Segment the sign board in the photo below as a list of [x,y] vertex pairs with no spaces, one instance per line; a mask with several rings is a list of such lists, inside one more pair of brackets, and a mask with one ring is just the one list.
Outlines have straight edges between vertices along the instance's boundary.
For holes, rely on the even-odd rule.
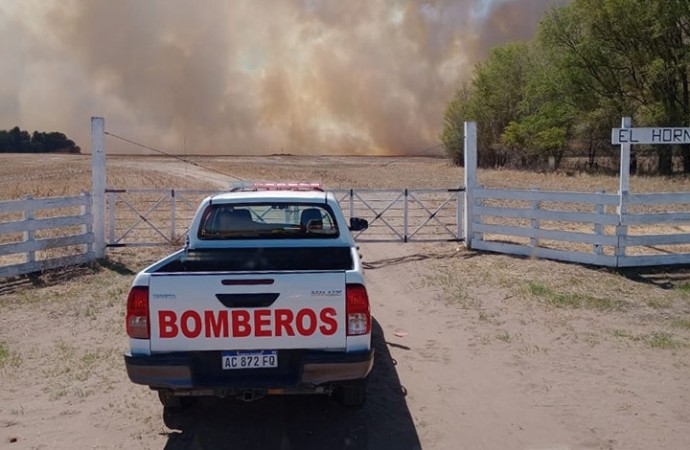
[[616,145],[627,144],[690,144],[690,128],[674,128],[658,127],[656,128],[616,128],[612,129],[612,144]]

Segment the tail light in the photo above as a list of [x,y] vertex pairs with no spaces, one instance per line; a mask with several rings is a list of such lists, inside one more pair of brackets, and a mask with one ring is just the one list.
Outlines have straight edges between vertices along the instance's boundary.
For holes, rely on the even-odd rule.
[[145,339],[149,339],[150,335],[149,304],[149,291],[148,287],[133,287],[130,291],[127,302],[126,321],[126,327],[128,336],[132,338]]
[[371,328],[371,321],[369,301],[366,289],[363,285],[357,284],[348,284],[346,287],[346,302],[347,336],[363,335],[369,333]]

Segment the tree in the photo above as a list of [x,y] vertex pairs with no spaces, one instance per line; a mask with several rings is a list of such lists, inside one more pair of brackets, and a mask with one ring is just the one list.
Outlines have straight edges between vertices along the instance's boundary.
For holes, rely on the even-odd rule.
[[[581,94],[589,93],[594,99],[616,105],[619,115],[634,115],[637,123],[650,125],[677,126],[686,124],[689,118],[690,102],[688,95],[688,65],[690,61],[690,4],[685,0],[576,0],[567,7],[555,9],[542,21],[539,34],[539,42],[549,50],[555,64],[570,74],[570,81]],[[669,148],[657,147],[659,156],[659,171],[665,174],[672,173],[672,154]],[[690,147],[684,150],[684,169],[690,172]]]
[[8,147],[9,151],[23,152],[28,152],[30,146],[31,138],[28,132],[20,130],[20,128],[15,126],[15,127],[8,131]]
[[521,154],[523,164],[529,164],[553,157],[558,168],[570,140],[571,129],[577,116],[577,103],[573,97],[572,88],[567,75],[555,66],[545,52],[536,44],[530,47],[530,69],[525,78],[522,99],[519,105],[519,114],[509,127],[501,134],[501,141]]
[[[479,124],[480,165],[483,156],[494,162],[509,154],[515,156],[525,166],[553,156],[558,163],[568,148],[587,149],[589,167],[593,167],[597,153],[610,148],[610,130],[621,116],[632,116],[640,126],[687,126],[690,116],[690,2],[686,0],[573,0],[568,6],[552,9],[540,23],[536,39],[530,43],[510,43],[492,49],[487,60],[475,67],[472,82],[453,98],[446,112],[443,138],[450,153],[456,156],[462,120],[476,120]],[[674,149],[668,146],[656,146],[659,173],[672,174]],[[684,172],[690,173],[690,144],[676,149],[682,157]]]
[[484,152],[484,159],[481,154],[478,161],[484,165],[500,165],[505,164],[508,149],[502,141],[501,136],[506,126],[513,120],[519,117],[527,78],[530,65],[530,50],[527,43],[508,43],[491,50],[488,60],[483,64],[477,66],[473,83],[475,95],[475,112],[476,120],[482,124],[479,134],[479,143]]
[[441,138],[454,161],[458,162],[462,160],[462,152],[463,122],[469,120],[477,121],[480,125],[478,132],[478,144],[482,151],[479,155],[479,165],[492,166],[505,164],[507,147],[501,142],[501,135],[505,127],[518,115],[526,73],[528,69],[529,46],[523,43],[511,43],[493,49],[485,63],[476,66],[472,82],[458,90],[446,109],[444,116],[444,127]]
[[586,165],[592,170],[597,169],[596,158],[601,153],[612,154],[611,139],[611,125],[616,123],[620,118],[619,114],[609,105],[605,101],[597,107],[589,111],[581,111],[573,128],[573,140],[582,148],[586,151],[588,160]]
[[8,131],[0,130],[0,152],[32,153],[55,152],[80,153],[80,148],[62,132],[49,132],[48,133],[35,131],[31,135],[26,131],[22,131],[19,127],[15,127]]
[[444,145],[446,152],[451,158],[456,165],[463,165],[464,161],[464,122],[470,120],[471,114],[469,110],[470,94],[469,86],[465,85],[456,91],[455,95],[446,108],[444,115],[444,126],[440,138]]
[[6,152],[10,151],[9,149],[9,145],[10,141],[9,134],[6,130],[0,130],[0,152]]

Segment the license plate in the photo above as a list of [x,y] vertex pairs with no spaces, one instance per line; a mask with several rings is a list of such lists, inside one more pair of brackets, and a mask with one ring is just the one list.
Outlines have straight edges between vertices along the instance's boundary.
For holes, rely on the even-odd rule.
[[222,353],[222,369],[225,370],[247,369],[264,368],[274,368],[278,367],[278,360],[277,351],[273,350],[264,350],[260,351],[230,351]]

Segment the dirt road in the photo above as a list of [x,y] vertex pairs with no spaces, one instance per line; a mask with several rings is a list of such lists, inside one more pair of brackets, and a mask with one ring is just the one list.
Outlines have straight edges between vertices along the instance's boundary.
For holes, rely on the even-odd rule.
[[[639,341],[614,337],[604,331],[614,326],[623,329],[632,318],[583,310],[552,309],[516,295],[510,284],[495,283],[485,269],[492,266],[495,272],[519,263],[527,272],[558,263],[519,260],[497,255],[476,256],[451,244],[362,244],[376,323],[374,338],[378,358],[368,388],[368,403],[362,411],[347,410],[325,398],[275,397],[247,404],[234,400],[204,400],[182,414],[162,410],[154,393],[127,381],[120,355],[126,346],[122,324],[124,303],[132,273],[140,269],[147,258],[120,257],[123,262],[95,270],[79,270],[45,286],[6,285],[0,297],[0,341],[5,354],[0,372],[0,448],[21,449],[52,448],[273,448],[288,449],[331,448],[528,449],[687,448],[690,438],[690,409],[687,405],[688,348],[654,349]],[[447,278],[447,273],[456,273],[462,279]],[[591,270],[565,267],[575,272]]]

